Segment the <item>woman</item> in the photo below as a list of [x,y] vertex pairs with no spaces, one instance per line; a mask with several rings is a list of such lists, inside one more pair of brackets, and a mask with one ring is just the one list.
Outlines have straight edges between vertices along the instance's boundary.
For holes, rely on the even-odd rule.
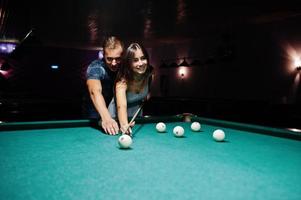
[[[114,117],[118,117],[121,133],[131,134],[131,128],[135,123],[129,124],[128,117],[132,117],[138,109],[142,102],[147,98],[149,91],[150,84],[152,77],[152,68],[149,63],[149,58],[148,54],[144,48],[140,45],[136,43],[131,43],[126,51],[123,63],[118,72],[115,84],[115,99],[112,100],[109,106],[109,110],[113,118]],[[138,116],[142,116],[141,112]]]

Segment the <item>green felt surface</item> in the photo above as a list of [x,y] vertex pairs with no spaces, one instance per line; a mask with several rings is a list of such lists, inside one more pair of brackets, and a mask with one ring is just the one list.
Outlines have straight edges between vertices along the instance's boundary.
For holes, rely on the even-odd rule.
[[[102,134],[99,130],[89,127],[44,129],[11,131],[0,132],[0,199],[157,199],[280,199],[301,199],[301,141],[276,137],[234,129],[202,124],[202,132],[192,132],[189,127],[190,123],[179,122],[167,123],[167,133],[159,133],[155,132],[155,123],[137,124],[134,129],[135,135],[131,149],[125,150],[119,149],[117,141],[119,136],[110,136]],[[212,138],[212,132],[218,128],[222,128],[226,134],[226,141],[221,143],[215,142]],[[177,125],[182,125],[185,129],[185,137],[177,138],[172,135],[172,128]]]

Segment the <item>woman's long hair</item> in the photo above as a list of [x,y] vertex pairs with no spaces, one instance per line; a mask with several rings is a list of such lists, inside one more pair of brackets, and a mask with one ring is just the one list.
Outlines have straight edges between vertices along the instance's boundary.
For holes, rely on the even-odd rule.
[[147,68],[143,78],[146,79],[147,79],[152,72],[152,68],[149,62],[149,56],[145,48],[137,43],[133,43],[131,44],[130,44],[125,53],[125,55],[122,63],[119,70],[116,78],[116,82],[123,80],[127,82],[132,81],[133,81],[134,75],[133,71],[131,67],[131,64],[133,60],[135,52],[140,49],[144,55],[147,61]]

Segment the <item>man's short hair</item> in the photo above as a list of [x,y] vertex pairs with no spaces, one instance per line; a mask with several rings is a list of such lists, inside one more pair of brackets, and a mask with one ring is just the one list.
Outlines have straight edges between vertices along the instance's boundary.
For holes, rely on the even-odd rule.
[[109,37],[108,37],[104,40],[103,45],[103,50],[108,49],[117,49],[115,48],[121,47],[123,50],[124,48],[123,44],[120,39],[115,36],[111,36]]

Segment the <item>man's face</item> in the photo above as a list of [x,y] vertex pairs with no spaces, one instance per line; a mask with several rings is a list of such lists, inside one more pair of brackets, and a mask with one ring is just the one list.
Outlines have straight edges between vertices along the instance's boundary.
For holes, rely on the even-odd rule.
[[118,47],[115,49],[105,49],[104,54],[104,59],[106,63],[110,70],[115,72],[116,71],[119,69],[119,65],[121,61],[122,49],[122,47]]

